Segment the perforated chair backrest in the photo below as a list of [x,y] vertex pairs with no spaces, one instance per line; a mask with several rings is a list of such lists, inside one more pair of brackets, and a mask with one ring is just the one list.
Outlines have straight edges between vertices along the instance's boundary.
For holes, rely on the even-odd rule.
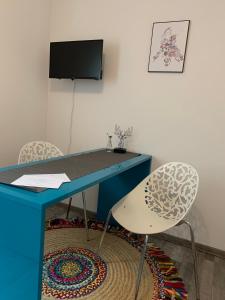
[[167,219],[171,219],[179,221],[184,217],[190,208],[194,201],[197,193],[198,188],[199,178],[196,170],[191,166],[187,164],[178,162],[170,162],[160,167],[153,172],[150,176],[146,183],[145,190],[144,188],[145,202],[146,206],[152,211],[156,213],[161,217]]
[[187,213],[195,200],[198,188],[199,178],[196,170],[190,165],[180,162],[171,162],[163,165],[154,171],[147,177],[133,190],[118,203],[113,207],[112,211],[113,215],[118,222],[126,228],[131,231],[138,233],[151,233],[164,231],[177,224]]
[[63,153],[54,145],[48,142],[42,141],[33,141],[26,144],[22,147],[20,151],[18,160],[18,164],[25,163],[33,161],[43,160],[46,159],[61,156],[63,156]]

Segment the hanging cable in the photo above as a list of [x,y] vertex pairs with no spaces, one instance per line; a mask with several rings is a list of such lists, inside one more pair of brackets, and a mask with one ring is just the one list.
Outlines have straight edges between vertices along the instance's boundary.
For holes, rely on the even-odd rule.
[[72,142],[73,125],[74,117],[75,100],[75,81],[74,79],[73,89],[72,102],[72,106],[70,118],[69,136],[69,141],[68,145],[67,154],[70,154]]

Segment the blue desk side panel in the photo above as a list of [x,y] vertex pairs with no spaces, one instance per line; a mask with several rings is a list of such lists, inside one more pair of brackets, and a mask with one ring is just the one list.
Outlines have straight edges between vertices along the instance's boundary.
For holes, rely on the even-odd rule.
[[41,288],[42,266],[43,254],[44,232],[44,211],[40,209],[25,205],[19,202],[19,199],[14,199],[5,194],[0,192],[1,217],[0,220],[0,264],[1,268],[0,273],[0,300],[37,300],[41,299]]
[[[113,206],[116,203],[133,189],[147,176],[150,174],[151,162],[151,158],[148,160],[138,165],[107,180],[99,184],[99,194],[98,201],[97,216],[97,220],[105,221],[107,217],[109,211]],[[115,223],[114,221],[110,224]]]

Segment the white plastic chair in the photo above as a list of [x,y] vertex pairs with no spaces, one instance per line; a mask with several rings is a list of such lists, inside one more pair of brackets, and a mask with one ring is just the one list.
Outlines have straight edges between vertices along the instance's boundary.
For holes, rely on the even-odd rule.
[[[18,160],[18,164],[47,159],[55,157],[63,156],[63,154],[61,150],[60,150],[54,145],[48,142],[42,141],[33,141],[28,143],[27,143],[22,147],[20,151]],[[84,215],[86,231],[86,237],[87,241],[89,240],[89,236],[87,218],[86,207],[86,203],[85,192],[82,192],[82,199],[83,203]],[[72,201],[72,197],[69,198],[69,203],[67,209],[66,217],[68,220]]]
[[137,234],[145,234],[145,240],[139,265],[136,287],[135,299],[137,299],[143,268],[146,249],[148,241],[148,235],[163,232],[174,226],[184,224],[188,225],[190,231],[194,264],[195,283],[196,289],[196,299],[200,300],[199,292],[197,268],[197,255],[195,247],[194,233],[190,223],[183,219],[190,209],[196,197],[199,182],[199,178],[196,170],[191,166],[187,164],[179,162],[170,162],[158,168],[142,181],[139,185],[112,207],[108,214],[104,230],[102,234],[98,250],[99,253],[106,232],[111,214],[117,222],[127,230]]

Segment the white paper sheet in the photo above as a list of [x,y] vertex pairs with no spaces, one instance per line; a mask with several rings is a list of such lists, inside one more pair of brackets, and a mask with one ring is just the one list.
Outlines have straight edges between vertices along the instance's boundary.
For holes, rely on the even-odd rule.
[[69,182],[71,181],[65,173],[61,173],[59,174],[40,174],[24,175],[12,182],[11,184],[19,186],[35,187],[46,188],[52,188],[56,189],[60,187],[62,183]]

